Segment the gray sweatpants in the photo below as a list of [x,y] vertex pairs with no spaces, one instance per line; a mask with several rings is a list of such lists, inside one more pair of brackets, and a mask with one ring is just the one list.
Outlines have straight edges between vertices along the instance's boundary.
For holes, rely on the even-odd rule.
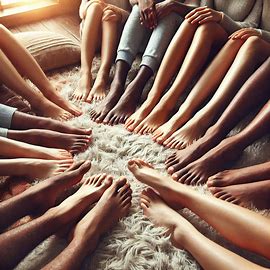
[[[141,51],[142,45],[143,44],[144,51],[141,62],[140,66],[144,65],[152,69],[153,73],[157,70],[161,61],[170,42],[173,36],[183,20],[181,16],[175,13],[171,13],[158,22],[158,26],[153,30],[148,29],[140,24],[140,13],[138,5],[134,5],[123,30],[119,45],[118,47],[116,61],[121,60],[125,61],[131,66],[138,52]],[[161,0],[156,2],[162,2]]]
[[13,115],[17,109],[17,108],[12,107],[4,105],[5,104],[0,104],[0,136],[5,137],[7,137],[7,133],[9,128],[11,127],[11,123]]

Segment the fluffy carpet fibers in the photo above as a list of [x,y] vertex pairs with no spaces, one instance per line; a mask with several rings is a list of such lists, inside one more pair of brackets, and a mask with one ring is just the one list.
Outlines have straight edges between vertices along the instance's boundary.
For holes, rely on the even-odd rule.
[[[93,127],[93,143],[86,152],[82,153],[75,157],[76,160],[89,159],[92,163],[92,167],[85,177],[101,172],[111,174],[116,178],[126,176],[130,182],[133,192],[132,206],[128,216],[119,222],[100,242],[95,252],[87,257],[82,269],[101,270],[136,270],[151,269],[168,270],[179,269],[191,270],[200,269],[200,267],[188,252],[174,248],[171,244],[168,237],[164,236],[164,230],[153,226],[151,222],[144,217],[139,205],[139,196],[144,186],[133,177],[127,168],[127,161],[132,158],[137,157],[152,163],[160,171],[165,174],[164,160],[172,151],[153,143],[150,136],[138,136],[126,131],[122,125],[111,127],[94,123],[90,120],[89,111],[96,104],[82,104],[84,115],[70,121],[71,125],[82,127]],[[40,269],[60,252],[67,244],[65,239],[54,236],[41,243],[16,269]],[[251,260],[270,267],[270,263],[265,260],[231,245],[223,239],[210,227],[189,211],[184,210],[180,212],[191,221],[203,234],[224,246]],[[62,83],[63,95],[67,97],[76,88],[79,76],[78,67],[74,67],[49,74],[49,78],[56,83]],[[254,164],[268,159],[269,151],[269,144],[267,139],[259,142],[247,149],[238,165]],[[198,192],[207,192],[204,187],[198,187]],[[134,76],[131,72],[130,77]],[[235,133],[239,128],[234,130]]]

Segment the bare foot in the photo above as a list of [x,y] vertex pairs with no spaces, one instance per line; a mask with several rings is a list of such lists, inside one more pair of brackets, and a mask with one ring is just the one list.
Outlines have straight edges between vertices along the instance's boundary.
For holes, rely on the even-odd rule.
[[187,166],[172,174],[173,179],[180,182],[184,184],[188,184],[192,185],[199,184],[204,184],[208,178],[219,171],[223,170],[228,167],[231,162],[236,160],[241,154],[243,150],[240,146],[238,146],[233,143],[233,139],[229,138],[220,143],[220,144],[208,152],[203,156],[197,160],[187,165]]
[[[25,195],[30,197],[30,202],[36,204],[37,208],[35,209],[39,211],[44,211],[55,205],[56,199],[66,190],[70,188],[76,184],[81,181],[85,173],[88,172],[91,166],[91,161],[80,161],[73,165],[68,169],[64,172],[59,175],[45,179],[44,181],[40,182],[33,186],[28,189],[25,194]],[[100,175],[100,178],[104,180],[108,176],[104,175]]]
[[239,205],[248,207],[252,205],[259,209],[270,209],[270,180],[266,180],[264,181],[256,182],[252,183],[235,185],[223,187],[211,187],[209,188],[215,197],[222,199],[226,201],[234,203]]
[[152,133],[159,127],[164,124],[167,120],[169,115],[169,111],[167,111],[163,108],[158,105],[157,105],[147,117],[134,129],[134,132],[140,134],[147,134]]
[[53,160],[69,159],[73,157],[72,156],[68,151],[62,149],[50,148],[39,146],[34,145],[10,139],[4,137],[0,137],[0,144],[1,142],[2,146],[0,149],[0,155],[4,157],[17,158],[37,158]]
[[117,83],[113,81],[109,93],[102,103],[98,105],[98,107],[90,111],[90,115],[92,120],[98,123],[102,123],[105,118],[108,114],[113,108],[117,103],[121,96],[124,91],[124,85],[121,85],[123,84],[117,82]]
[[7,209],[9,205],[16,201],[24,201],[24,211],[18,211],[16,215],[10,214],[6,219],[2,219],[0,223],[0,229],[1,231],[14,222],[26,214],[31,215],[42,214],[42,213],[55,205],[57,199],[63,192],[79,182],[87,171],[90,169],[91,165],[90,161],[81,161],[74,165],[68,170],[60,175],[52,177],[40,182],[33,186],[31,186],[20,195],[17,195],[15,198],[1,204],[1,209],[5,214],[5,208]]
[[[4,164],[5,161],[7,163],[6,168],[8,169],[7,165],[10,165],[10,169],[9,174],[3,174],[6,175],[17,175],[26,176],[30,178],[31,179],[43,179],[60,174],[67,170],[73,163],[74,162],[72,159],[62,160],[51,160],[24,158],[20,158],[18,159],[12,159],[11,163],[7,161],[9,160],[2,160],[0,164]],[[16,170],[13,169],[16,168]]]
[[188,120],[188,118],[182,115],[180,116],[176,114],[170,120],[159,127],[153,134],[153,140],[158,143],[161,144],[162,144],[179,128]]
[[28,129],[43,129],[56,131],[69,134],[87,135],[91,135],[91,129],[89,129],[77,128],[62,122],[48,118],[30,115],[16,111],[13,116],[11,125],[11,129],[17,129],[21,130]]
[[270,162],[267,162],[262,164],[256,165],[249,167],[239,168],[241,169],[228,170],[217,173],[217,174],[210,177],[207,182],[208,187],[220,187],[239,184],[243,184],[260,181],[270,179]]
[[114,108],[109,112],[103,121],[103,123],[111,125],[115,125],[119,124],[124,123],[127,119],[135,110],[139,103],[141,97],[141,93],[144,85],[141,85],[141,86],[137,83],[133,81],[127,87],[125,91]]
[[56,147],[67,150],[73,155],[85,150],[90,144],[92,139],[90,135],[81,135],[61,133],[59,132],[47,130],[32,129],[22,131],[12,130],[8,130],[8,138],[16,140],[25,142],[31,144],[54,148]]
[[169,138],[164,141],[163,145],[170,148],[181,149],[183,149],[190,145],[200,138],[200,137],[204,135],[208,127],[203,126],[205,125],[201,125],[199,121],[196,121],[190,120],[181,128],[172,134]]
[[74,105],[68,101],[63,98],[57,91],[56,89],[51,89],[53,90],[48,93],[44,94],[48,100],[49,100],[63,109],[68,112],[75,116],[79,116],[82,114],[81,110],[80,110]]
[[176,151],[173,155],[169,156],[165,163],[169,174],[173,174],[173,173],[178,171],[186,166],[190,163],[196,160],[202,156],[212,148],[216,146],[224,136],[220,136],[217,132],[210,128],[205,135],[197,141],[195,142],[191,145],[184,149]]
[[120,178],[115,182],[108,188],[107,188],[94,208],[88,212],[88,214],[77,224],[75,228],[70,235],[70,239],[75,241],[81,238],[86,247],[85,252],[93,251],[98,243],[102,235],[107,232],[122,218],[127,215],[129,209],[131,205],[131,196],[132,192],[128,183],[125,178]]
[[86,102],[99,101],[105,98],[106,94],[106,88],[108,81],[108,74],[109,72],[101,74],[98,73],[96,79],[92,88],[90,92],[87,97]]
[[183,248],[182,244],[187,236],[195,229],[190,223],[174,210],[167,205],[158,195],[153,189],[149,188],[143,191],[141,195],[141,206],[145,215],[157,226],[166,228],[170,236],[171,241],[174,246],[180,249]]
[[72,118],[72,114],[71,114],[45,98],[44,97],[43,101],[38,104],[38,106],[32,106],[33,109],[38,115],[52,118],[58,120],[66,121]]
[[78,86],[72,95],[72,100],[79,102],[80,101],[86,101],[87,98],[90,92],[90,91],[92,84],[92,77],[91,73],[86,72],[82,72],[81,75]]
[[172,178],[171,177],[167,177],[161,174],[155,169],[154,169],[152,165],[140,159],[131,159],[133,160],[129,160],[128,165],[129,170],[130,170],[137,180],[152,187],[157,190],[165,201],[172,207],[176,209],[178,209],[182,207],[183,206],[179,205],[178,198],[174,197],[174,193],[169,191],[171,191],[171,189],[170,185],[174,185],[175,184]]
[[149,114],[153,108],[155,104],[150,104],[152,103],[146,100],[139,109],[128,118],[125,123],[125,128],[130,131],[132,132]]

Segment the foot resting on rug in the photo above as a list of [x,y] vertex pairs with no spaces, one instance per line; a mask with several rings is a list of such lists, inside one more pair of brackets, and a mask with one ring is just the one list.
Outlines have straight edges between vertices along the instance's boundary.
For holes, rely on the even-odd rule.
[[[172,179],[159,173],[149,164],[144,161],[137,159],[129,160],[128,166],[130,170],[139,181],[153,188],[151,191],[147,190],[142,193],[142,201],[144,213],[148,215],[153,222],[168,229],[170,234],[174,236],[174,231],[178,225],[185,226],[184,220],[177,224],[175,219],[171,220],[173,212],[164,206],[164,202],[174,209],[186,207],[215,229],[226,239],[242,248],[259,254],[269,258],[270,254],[266,250],[270,242],[270,235],[265,233],[265,225],[270,223],[268,218],[247,209],[199,192],[192,188],[186,185],[172,181]],[[222,269],[226,270],[235,268],[235,261],[231,265],[231,259],[234,254],[230,253],[214,243],[210,241],[191,226],[188,230],[179,246],[188,250],[198,261],[204,269]],[[252,264],[250,265],[246,260],[240,269],[266,269]],[[217,252],[202,252],[210,248],[214,250],[221,249]],[[162,213],[157,213],[158,209],[162,209]],[[224,260],[224,256],[228,256],[228,260]],[[254,241],[259,244],[254,246]],[[165,220],[163,216],[167,217]]]
[[90,90],[92,86],[92,75],[91,73],[83,72],[82,74],[81,72],[80,79],[78,85],[76,89],[73,93],[71,97],[73,101],[78,101],[76,102],[82,101],[86,101],[87,98],[90,92]]
[[0,137],[0,142],[1,146],[0,151],[0,155],[4,157],[15,158],[35,158],[53,160],[59,160],[70,159],[73,157],[72,156],[68,151],[61,149],[54,148],[50,148],[39,146],[17,141],[3,137]]
[[36,116],[31,115],[17,111],[14,112],[11,122],[11,129],[25,130],[30,129],[44,129],[51,130],[63,133],[82,135],[91,135],[91,129],[77,128],[65,123],[55,120],[48,118]]
[[265,162],[267,163],[264,163],[248,167],[240,168],[241,169],[228,170],[217,173],[217,174],[210,177],[207,182],[208,187],[220,187],[232,185],[243,184],[266,180],[270,179],[270,162]]
[[[66,227],[70,224],[76,222],[81,216],[88,209],[90,205],[98,201],[106,189],[111,185],[111,181],[107,178],[103,178],[98,175],[85,180],[79,190],[58,205],[50,209],[41,216],[29,222],[14,229],[8,231],[0,235],[0,247],[2,251],[5,247],[8,252],[0,252],[0,269],[12,269],[32,250],[40,243],[53,234]],[[125,179],[117,182],[119,188],[125,185],[126,181]],[[63,267],[60,269],[77,269],[77,267],[71,268]],[[28,235],[27,241],[25,241],[25,236]],[[114,190],[116,194],[116,187]]]
[[222,137],[216,132],[211,128],[210,128],[205,135],[197,141],[190,145],[186,148],[181,150],[176,151],[175,153],[168,157],[165,163],[169,174],[173,174],[173,173],[178,171],[186,166],[190,163],[196,160],[201,157],[211,149],[217,145],[220,141]]
[[[266,269],[249,261],[230,251],[210,240],[202,234],[188,221],[178,213],[167,205],[157,193],[153,189],[149,188],[143,191],[141,197],[141,206],[145,215],[157,226],[167,229],[167,233],[170,234],[170,239],[172,243],[176,248],[183,249],[183,248],[190,252],[202,267],[204,270],[222,269],[220,270],[234,269],[236,261],[238,266],[244,269],[254,270],[253,269],[261,270]],[[234,261],[233,265],[231,262],[232,258]],[[204,252],[206,250],[209,252]]]
[[61,133],[59,132],[47,130],[30,129],[28,130],[19,131],[17,130],[8,130],[7,138],[15,140],[20,141],[31,144],[36,145],[53,148],[59,148],[64,149],[68,151],[74,155],[87,149],[92,139],[90,135],[81,135]]
[[53,268],[56,269],[80,269],[85,257],[94,251],[98,244],[102,235],[106,233],[122,218],[126,216],[131,205],[131,189],[124,178],[118,180],[109,187],[108,187],[99,200],[94,208],[89,211],[75,227],[69,236],[70,242],[68,246],[52,261],[48,265],[44,267],[44,270]]
[[102,70],[100,69],[95,80],[94,84],[87,97],[86,102],[90,103],[93,101],[99,101],[105,98],[106,94],[106,88],[109,78],[109,72],[102,72]]
[[50,160],[31,158],[14,158],[10,159],[0,159],[0,176],[24,176],[28,177],[33,180],[34,179],[43,179],[60,174],[67,170],[73,163],[73,159],[59,160]]
[[265,180],[263,181],[255,182],[251,183],[230,185],[222,187],[218,187],[212,186],[208,188],[214,196],[220,199],[236,204],[247,207],[254,206],[258,209],[270,209],[270,180]]
[[177,171],[172,174],[173,179],[184,184],[196,185],[197,184],[204,184],[208,179],[208,178],[216,173],[225,169],[241,155],[244,149],[241,145],[236,142],[233,137],[224,140],[217,146],[198,159],[192,162],[186,166]]
[[[30,187],[25,191],[9,200],[0,203],[0,213],[5,215],[5,219],[1,219],[0,224],[0,232],[18,219],[22,217],[26,214],[35,214],[42,213],[51,207],[55,205],[56,199],[68,189],[79,182],[87,171],[89,171],[91,165],[90,161],[80,161],[72,166],[65,172],[60,175],[49,178]],[[14,209],[13,206],[20,201],[24,203],[23,208]]]
[[124,123],[130,115],[134,112],[140,101],[142,93],[146,83],[153,73],[151,69],[146,66],[141,66],[138,73],[134,79],[130,83],[125,90],[125,91],[115,106],[107,115],[103,121],[104,124],[114,125]]

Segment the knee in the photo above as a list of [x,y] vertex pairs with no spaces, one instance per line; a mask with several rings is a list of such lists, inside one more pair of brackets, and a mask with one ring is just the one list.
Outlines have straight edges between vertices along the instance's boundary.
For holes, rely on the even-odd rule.
[[109,9],[104,10],[103,14],[102,21],[111,21],[116,22],[121,21],[122,16],[121,15],[121,14],[117,12],[117,11],[112,8],[107,8]]
[[263,42],[264,42],[260,37],[256,36],[252,36],[247,39],[245,43],[244,48],[248,53],[260,53],[262,51],[263,47]]
[[87,13],[89,9],[97,11],[102,12],[104,8],[104,3],[100,2],[102,1],[96,0],[91,0],[90,3],[91,3],[89,7],[86,12]]
[[218,28],[220,27],[217,23],[213,22],[209,22],[211,23],[206,23],[199,26],[198,27],[196,31],[195,36],[198,36],[200,38],[209,39],[213,39],[217,36]]

